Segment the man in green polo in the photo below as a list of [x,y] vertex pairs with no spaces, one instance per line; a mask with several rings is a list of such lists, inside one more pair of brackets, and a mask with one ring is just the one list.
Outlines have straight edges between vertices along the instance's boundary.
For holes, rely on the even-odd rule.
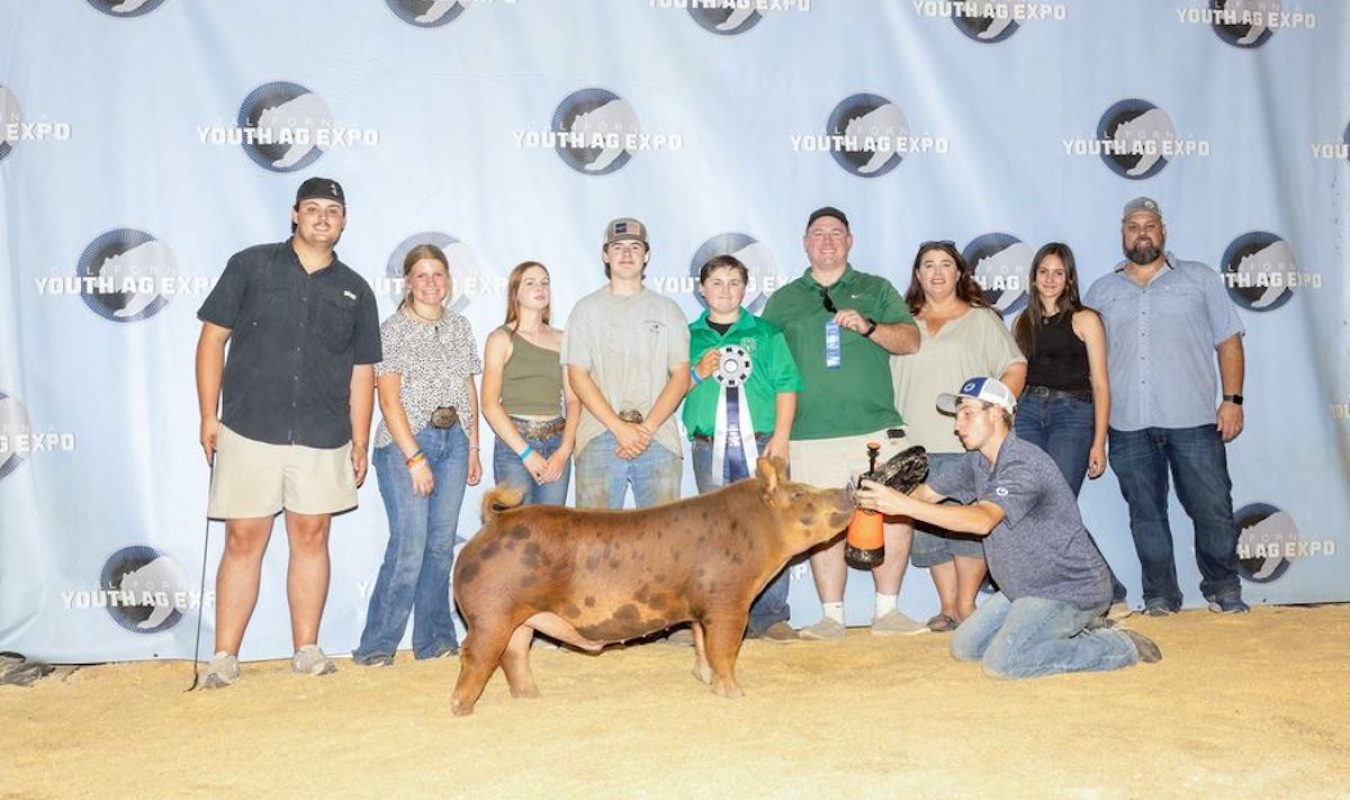
[[[700,267],[699,286],[708,308],[690,327],[691,387],[684,401],[683,421],[692,441],[691,455],[698,492],[704,493],[753,474],[758,456],[788,459],[790,433],[802,380],[780,329],[742,308],[748,282],[748,269],[732,255],[718,255]],[[788,625],[789,575],[785,568],[756,598],[750,610],[747,637],[776,642],[795,640],[798,634]]]
[[[868,467],[866,443],[873,440],[883,445],[878,460],[883,461],[903,449],[903,420],[895,408],[890,370],[890,355],[917,352],[920,336],[903,298],[887,279],[855,270],[847,260],[853,241],[846,215],[834,207],[821,207],[809,216],[803,244],[811,266],[798,278],[773,293],[762,316],[781,328],[804,381],[791,433],[790,458],[794,479],[822,487],[840,487]],[[910,535],[898,525],[886,524],[885,529],[885,561],[873,569],[877,599],[871,631],[886,634],[923,632],[926,628],[898,611],[896,604],[910,549]],[[843,599],[847,575],[843,540],[810,556],[814,582],[823,607],[823,620],[800,631],[802,639],[838,639],[845,635]]]

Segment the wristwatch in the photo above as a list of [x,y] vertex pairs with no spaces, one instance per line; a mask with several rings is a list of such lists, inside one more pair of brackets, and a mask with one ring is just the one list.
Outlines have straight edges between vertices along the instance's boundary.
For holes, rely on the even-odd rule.
[[1222,397],[1223,401],[1232,403],[1239,406],[1243,405],[1244,397],[1240,394],[1227,394]]
[[868,318],[864,318],[868,323],[869,327],[860,334],[865,338],[870,338],[877,328],[878,324],[874,319]]

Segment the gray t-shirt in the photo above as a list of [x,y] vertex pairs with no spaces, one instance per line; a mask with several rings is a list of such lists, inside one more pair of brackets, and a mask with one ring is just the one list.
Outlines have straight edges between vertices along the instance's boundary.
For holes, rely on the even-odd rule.
[[1059,600],[1086,610],[1109,604],[1112,594],[1109,570],[1083,524],[1075,496],[1052,459],[1036,446],[1022,441],[1010,432],[1001,446],[996,464],[991,466],[979,451],[968,451],[963,458],[940,470],[927,483],[933,491],[967,504],[983,500],[996,504],[1006,516],[983,541],[990,574],[1010,600],[1031,597]]
[[[689,332],[684,314],[673,300],[647,289],[630,296],[615,296],[605,287],[582,298],[574,306],[565,328],[561,351],[561,363],[585,368],[615,412],[637,410],[646,417],[669,378],[671,368],[689,361]],[[580,451],[594,437],[606,432],[601,422],[587,410],[583,409],[577,433],[576,450]],[[682,455],[675,413],[656,430],[655,441],[677,455]]]
[[[400,375],[400,401],[414,436],[428,425],[433,411],[441,406],[454,406],[467,433],[472,422],[468,381],[473,375],[481,373],[482,367],[469,321],[463,315],[447,310],[438,324],[411,318],[398,309],[380,327],[384,359],[375,366],[377,377],[395,373]],[[385,420],[380,420],[373,446],[382,447],[393,442]]]

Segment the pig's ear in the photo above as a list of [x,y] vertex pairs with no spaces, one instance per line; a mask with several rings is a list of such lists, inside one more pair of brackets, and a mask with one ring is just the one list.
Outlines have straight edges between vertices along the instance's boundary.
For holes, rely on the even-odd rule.
[[762,486],[763,490],[766,494],[771,494],[777,489],[781,474],[785,469],[785,465],[781,459],[760,457],[757,462],[757,477]]

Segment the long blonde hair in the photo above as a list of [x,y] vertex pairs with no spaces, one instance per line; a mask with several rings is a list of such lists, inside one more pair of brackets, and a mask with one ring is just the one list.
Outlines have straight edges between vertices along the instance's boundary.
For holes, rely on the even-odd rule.
[[[524,261],[515,266],[509,274],[507,292],[507,305],[504,325],[514,332],[518,329],[520,318],[517,295],[525,272],[532,268],[537,267],[543,271],[546,277],[551,277],[547,268],[542,264],[536,261]],[[550,302],[543,308],[541,317],[543,325],[549,325],[551,316],[551,293]]]

